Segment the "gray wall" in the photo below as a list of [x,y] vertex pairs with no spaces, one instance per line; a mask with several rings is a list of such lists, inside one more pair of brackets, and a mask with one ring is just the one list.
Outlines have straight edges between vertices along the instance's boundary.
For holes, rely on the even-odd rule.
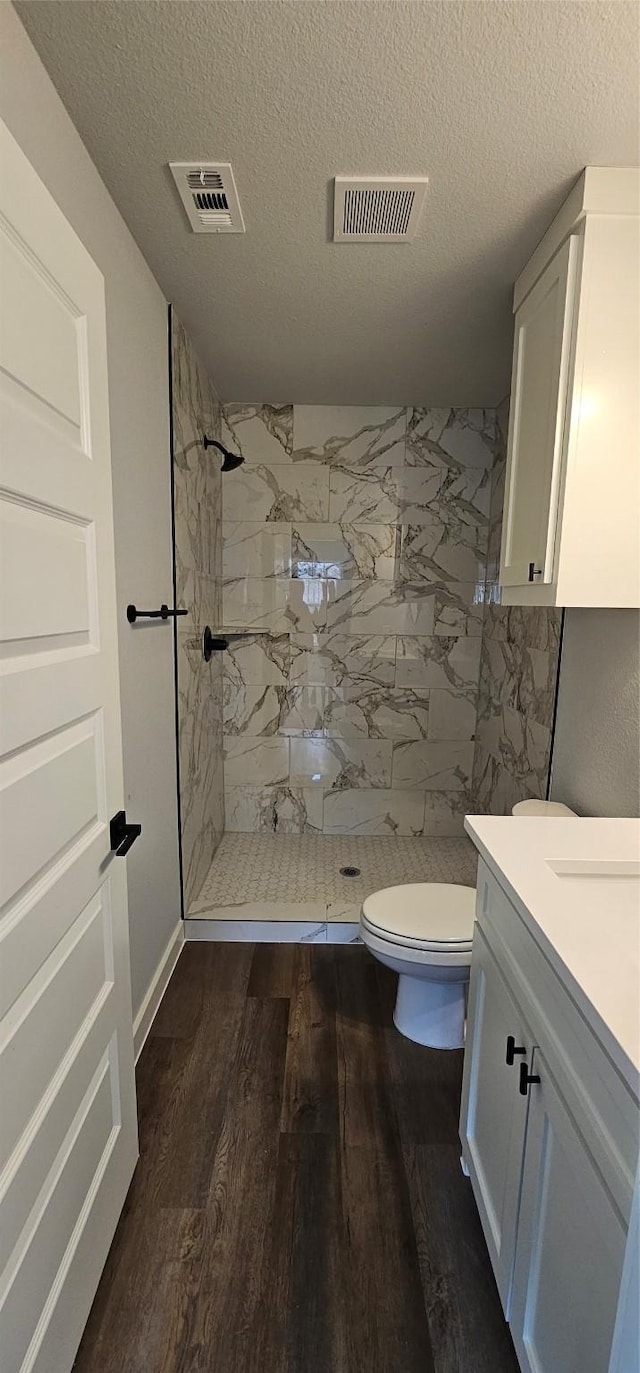
[[566,612],[561,661],[556,731],[552,765],[552,799],[564,801],[580,814],[595,816],[638,816],[640,812],[640,614],[634,610],[572,610]]
[[167,317],[165,300],[78,135],[11,4],[0,4],[0,114],[104,275],[106,295],[123,736],[126,803],[131,820],[142,822],[143,835],[127,860],[129,893],[132,988],[134,1015],[140,1007],[180,913],[177,834],[172,635],[170,624],[129,627],[124,612],[129,600],[148,606],[172,600],[168,407]]

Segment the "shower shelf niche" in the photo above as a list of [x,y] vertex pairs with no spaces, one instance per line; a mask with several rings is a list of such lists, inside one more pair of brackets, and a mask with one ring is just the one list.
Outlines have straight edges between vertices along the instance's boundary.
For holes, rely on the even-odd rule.
[[245,626],[241,627],[222,627],[212,631],[215,635],[230,638],[238,638],[270,635],[272,631],[266,628],[253,628]]

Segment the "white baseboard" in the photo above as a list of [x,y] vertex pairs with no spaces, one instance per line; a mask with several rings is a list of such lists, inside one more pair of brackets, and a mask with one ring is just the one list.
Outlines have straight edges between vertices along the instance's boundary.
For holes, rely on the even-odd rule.
[[152,1025],[160,1004],[185,942],[183,921],[179,920],[171,935],[142,1003],[135,1017],[133,1026],[134,1038],[134,1056],[137,1061]]

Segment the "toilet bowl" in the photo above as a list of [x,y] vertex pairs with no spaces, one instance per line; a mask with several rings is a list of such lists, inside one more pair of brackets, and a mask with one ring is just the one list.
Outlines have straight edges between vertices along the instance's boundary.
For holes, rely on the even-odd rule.
[[393,1022],[402,1034],[420,1044],[436,1048],[461,1048],[464,1043],[464,1028],[475,910],[475,889],[454,884],[418,883],[390,887],[374,893],[365,899],[360,918],[361,940],[376,958],[399,975]]
[[[398,986],[393,1021],[403,1035],[424,1046],[450,1049],[463,1047],[467,990],[469,980],[475,912],[475,889],[455,884],[425,883],[408,883],[379,890],[364,900],[360,918],[360,935],[363,943],[377,959],[398,974]],[[573,817],[576,813],[561,803],[529,800],[517,803],[512,810],[513,816]]]

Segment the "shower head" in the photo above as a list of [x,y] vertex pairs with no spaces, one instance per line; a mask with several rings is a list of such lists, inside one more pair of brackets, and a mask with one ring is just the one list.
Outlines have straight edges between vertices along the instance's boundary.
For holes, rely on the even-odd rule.
[[223,456],[223,461],[221,467],[223,473],[235,470],[245,462],[243,456],[232,453],[228,450],[220,443],[214,439],[211,439],[205,434],[202,441],[204,448],[215,447]]

